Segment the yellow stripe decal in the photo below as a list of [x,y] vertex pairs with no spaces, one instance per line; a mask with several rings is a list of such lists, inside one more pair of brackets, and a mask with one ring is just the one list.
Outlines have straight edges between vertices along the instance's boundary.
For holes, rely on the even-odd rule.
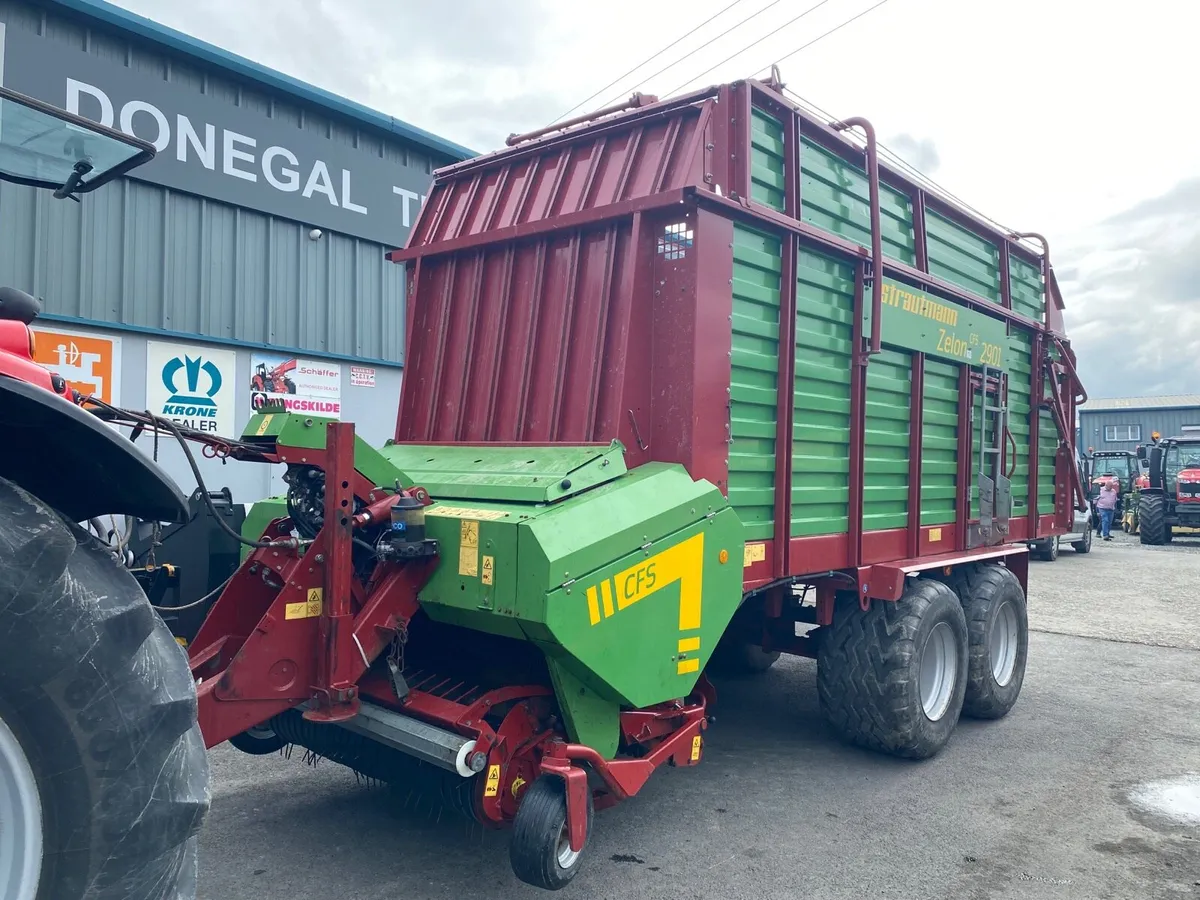
[[600,619],[599,607],[596,586],[587,588],[587,596],[590,624],[595,625],[599,623]]
[[677,674],[682,675],[699,671],[700,661],[697,657],[689,659],[680,660],[677,665]]
[[678,643],[678,653],[684,653],[699,650],[701,641],[699,637],[688,638],[680,639]]
[[601,584],[601,588],[605,618],[611,617],[614,613],[612,593],[612,589],[610,581],[606,580]]

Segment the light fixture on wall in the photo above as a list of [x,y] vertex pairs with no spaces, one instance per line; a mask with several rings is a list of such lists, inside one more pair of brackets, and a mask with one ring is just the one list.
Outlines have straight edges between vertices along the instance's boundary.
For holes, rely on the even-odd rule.
[[318,228],[314,228],[309,231],[308,236],[310,240],[315,241],[319,241],[323,236],[323,231]]

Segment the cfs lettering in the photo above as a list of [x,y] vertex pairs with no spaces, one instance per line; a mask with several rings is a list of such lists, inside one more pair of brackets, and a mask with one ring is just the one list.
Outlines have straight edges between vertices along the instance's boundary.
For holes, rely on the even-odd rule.
[[657,579],[655,562],[651,562],[627,573],[622,586],[625,600],[633,600],[654,589]]

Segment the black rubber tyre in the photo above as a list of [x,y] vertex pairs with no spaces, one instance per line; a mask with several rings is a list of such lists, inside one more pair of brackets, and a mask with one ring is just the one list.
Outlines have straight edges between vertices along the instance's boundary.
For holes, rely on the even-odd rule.
[[729,675],[752,675],[768,671],[780,657],[780,651],[767,651],[757,644],[730,631],[719,641],[708,664],[708,670],[716,674]]
[[1139,534],[1140,542],[1145,545],[1163,545],[1169,543],[1172,537],[1172,530],[1166,519],[1166,502],[1165,497],[1159,494],[1140,497],[1139,506]]
[[[833,729],[845,740],[869,749],[911,759],[931,758],[947,743],[960,717],[967,678],[968,647],[966,619],[958,597],[946,584],[922,578],[913,584],[897,602],[874,601],[865,613],[852,593],[838,594],[833,623],[821,637],[818,653],[818,692],[821,708]],[[944,710],[934,718],[927,715],[922,701],[922,665],[936,628],[945,625],[951,633],[954,652],[953,681]]]
[[197,832],[210,804],[208,759],[198,725],[195,687],[185,655],[134,580],[94,538],[9,481],[0,479],[0,713],[31,763],[42,816],[39,900],[178,900],[195,897]]
[[[950,585],[962,602],[968,628],[969,660],[963,714],[972,718],[995,719],[1003,717],[1013,708],[1021,691],[1027,662],[1029,629],[1026,598],[1015,575],[1005,567],[993,564],[957,567],[950,576],[934,576]],[[1007,631],[1008,640],[993,641]]]
[[587,807],[587,832],[583,849],[577,854],[572,854],[566,840],[566,811],[565,782],[558,777],[543,775],[525,790],[515,817],[510,843],[510,863],[515,876],[524,883],[548,890],[557,890],[566,886],[576,875],[585,856],[592,829],[594,812],[590,790]]
[[1060,550],[1058,538],[1056,536],[1050,538],[1046,549],[1041,552],[1041,560],[1048,562],[1053,562],[1057,560],[1059,556]]
[[1085,554],[1091,551],[1093,539],[1093,532],[1090,521],[1087,526],[1082,540],[1072,543],[1072,548],[1078,553]]
[[269,755],[277,752],[284,747],[286,742],[272,729],[267,725],[262,725],[239,734],[229,739],[229,743],[237,749],[247,754],[256,756]]

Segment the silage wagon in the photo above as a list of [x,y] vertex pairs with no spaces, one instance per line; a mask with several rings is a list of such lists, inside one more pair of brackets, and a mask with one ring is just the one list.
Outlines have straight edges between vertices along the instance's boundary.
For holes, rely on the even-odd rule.
[[354,426],[263,407],[237,440],[190,434],[215,455],[286,465],[288,494],[189,646],[205,740],[263,753],[294,743],[371,776],[428,790],[488,825],[513,825],[511,861],[518,878],[549,889],[564,886],[577,872],[596,810],[634,795],[658,766],[698,764],[714,698],[708,664],[763,670],[782,652],[816,657],[821,705],[835,731],[850,741],[901,757],[928,758],[945,746],[962,713],[996,719],[1017,702],[1027,658],[1027,541],[1067,531],[1086,498],[1074,464],[1074,408],[1083,397],[1045,240],[1002,231],[880,161],[869,122],[821,122],[788,101],[777,82],[740,81],[661,102],[648,97],[548,133],[512,138],[508,149],[439,171],[406,248],[389,256],[407,268],[407,355],[395,440],[376,450],[354,436]]

